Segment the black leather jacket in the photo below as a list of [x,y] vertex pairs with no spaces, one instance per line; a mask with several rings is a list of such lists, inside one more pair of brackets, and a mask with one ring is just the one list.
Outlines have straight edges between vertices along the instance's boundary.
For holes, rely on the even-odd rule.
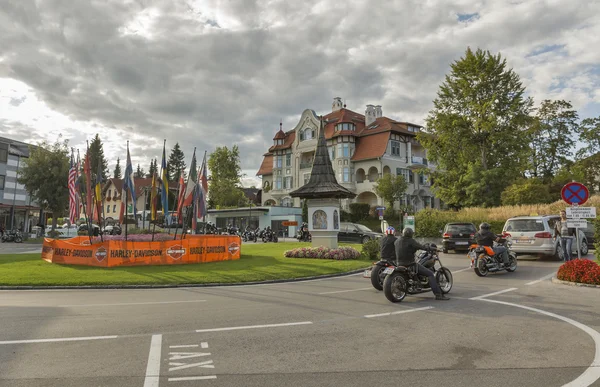
[[481,231],[477,232],[475,236],[475,240],[476,240],[478,245],[493,247],[493,242],[497,239],[497,235],[492,232],[489,230],[479,230]]
[[395,248],[394,244],[397,239],[394,235],[386,235],[385,237],[380,239],[380,251],[382,260],[387,260],[393,262],[396,260]]
[[426,250],[425,246],[422,245],[412,238],[401,237],[396,240],[395,245],[395,250],[398,264],[402,266],[406,266],[415,263],[415,255],[416,251],[421,250]]

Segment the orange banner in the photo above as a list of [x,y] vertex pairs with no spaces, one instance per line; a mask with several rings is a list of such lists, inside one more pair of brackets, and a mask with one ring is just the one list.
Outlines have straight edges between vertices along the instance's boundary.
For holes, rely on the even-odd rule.
[[118,241],[108,241],[90,244],[89,237],[77,237],[65,240],[61,240],[45,238],[41,255],[43,260],[53,263],[94,266],[103,267],[130,266],[188,264],[241,259],[241,241],[239,236],[211,235],[188,235],[184,239],[150,242]]

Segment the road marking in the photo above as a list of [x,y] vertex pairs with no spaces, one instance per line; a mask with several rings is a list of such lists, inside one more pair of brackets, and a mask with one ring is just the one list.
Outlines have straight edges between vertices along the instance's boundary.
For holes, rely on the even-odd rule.
[[518,290],[518,288],[511,288],[507,289],[491,293],[475,297],[469,298],[469,300],[478,300],[497,295],[509,292],[516,290]]
[[562,386],[564,387],[585,387],[590,386],[600,378],[600,333],[590,327],[569,318],[556,314],[539,309],[518,304],[508,302],[486,299],[480,299],[478,300],[516,307],[528,310],[555,318],[563,321],[576,327],[590,335],[595,344],[595,356],[590,366],[577,378],[569,383]]
[[151,302],[129,303],[122,303],[100,304],[82,304],[62,305],[58,305],[58,307],[83,307],[106,306],[121,306],[142,305],[165,304],[188,303],[205,302],[207,300],[184,300],[180,301],[161,301]]
[[257,325],[249,326],[227,327],[220,328],[204,329],[196,330],[197,333],[214,332],[250,329],[257,329],[264,328],[281,327],[292,326],[305,325],[309,325],[314,323],[310,321],[305,321],[303,322],[283,323],[277,324],[273,324]]
[[365,287],[367,288],[353,289],[349,290],[333,291],[328,292],[318,293],[319,295],[332,294],[342,293],[359,291],[373,289],[373,287]]
[[379,317],[395,315],[413,312],[433,309],[432,305],[427,307],[417,308],[392,312],[378,314],[366,315],[363,317],[368,318],[375,318]]
[[205,349],[208,348],[208,343],[206,342],[201,342],[201,348]]
[[144,387],[158,387],[159,383],[161,360],[162,334],[157,334],[152,336],[149,353],[145,380]]
[[115,339],[119,336],[114,335],[112,336],[100,336],[82,337],[60,338],[40,339],[22,340],[4,341],[0,341],[0,345],[20,344],[39,343],[62,342],[83,341],[100,340],[111,339]]
[[172,345],[168,347],[171,349],[184,348],[195,348],[199,346],[197,345]]
[[468,267],[466,268],[454,271],[453,273],[457,273],[466,271],[471,270],[473,269],[470,267]]
[[534,285],[541,282],[551,278],[556,274],[554,273],[553,273],[531,282],[529,282],[524,285]]
[[178,377],[168,378],[168,381],[185,381],[204,380],[208,380],[215,379],[218,377],[214,375],[209,375],[211,376],[202,376],[182,377]]

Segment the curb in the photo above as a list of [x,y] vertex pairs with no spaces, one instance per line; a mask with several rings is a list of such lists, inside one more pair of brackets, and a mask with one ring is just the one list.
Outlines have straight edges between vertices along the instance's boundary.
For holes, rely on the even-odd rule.
[[571,286],[585,287],[592,288],[600,288],[600,285],[595,285],[580,283],[567,281],[559,280],[556,276],[552,277],[551,282],[557,284],[561,284]]
[[229,287],[253,285],[271,284],[297,282],[331,278],[347,276],[360,273],[369,268],[365,268],[347,272],[317,276],[275,280],[259,281],[235,283],[215,283],[193,284],[139,285],[106,285],[68,286],[0,286],[0,290],[72,290],[83,289],[87,290],[102,289],[150,289],[173,288],[188,288],[211,287]]

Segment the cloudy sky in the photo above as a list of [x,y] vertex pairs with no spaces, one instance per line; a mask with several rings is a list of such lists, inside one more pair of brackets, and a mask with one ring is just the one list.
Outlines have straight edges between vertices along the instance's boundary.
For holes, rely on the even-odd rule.
[[468,46],[501,53],[520,75],[530,95],[538,102],[545,98],[570,100],[582,117],[600,116],[600,1],[583,0],[453,0],[401,0],[391,1],[335,0],[331,1],[247,0],[0,0],[0,135],[33,143],[46,139],[54,142],[60,133],[76,148],[85,149],[85,141],[100,133],[111,170],[118,155],[124,160],[126,140],[130,141],[133,161],[147,169],[151,157],[159,157],[164,138],[169,149],[179,141],[189,161],[194,145],[201,154],[218,146],[238,144],[241,151],[242,169],[253,178],[282,118],[285,130],[294,127],[303,109],[310,108],[320,113],[330,112],[332,97],[343,97],[350,109],[363,113],[366,104],[382,104],[384,116],[422,124],[450,63],[461,57]]

